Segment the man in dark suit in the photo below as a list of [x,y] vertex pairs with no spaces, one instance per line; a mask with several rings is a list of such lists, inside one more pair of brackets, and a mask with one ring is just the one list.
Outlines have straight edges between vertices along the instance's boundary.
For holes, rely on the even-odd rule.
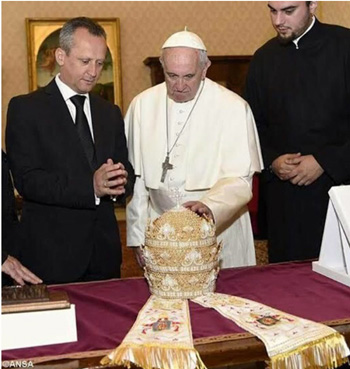
[[21,263],[17,258],[20,239],[20,229],[15,204],[14,190],[11,177],[10,170],[6,153],[2,150],[2,186],[1,190],[2,194],[2,246],[2,264],[1,268],[2,272],[2,286],[8,285],[12,285],[14,280],[18,284],[23,285],[27,282],[37,284],[42,282],[40,279],[24,266]]
[[107,49],[105,30],[89,18],[80,17],[67,21],[60,33],[60,45],[55,54],[61,72],[47,86],[30,94],[13,98],[9,103],[6,136],[7,150],[16,188],[23,197],[22,223],[24,236],[20,260],[47,283],[55,283],[106,279],[120,276],[121,252],[119,232],[114,213],[113,199],[130,195],[134,181],[133,169],[128,160],[123,119],[118,107],[90,93],[101,73]]

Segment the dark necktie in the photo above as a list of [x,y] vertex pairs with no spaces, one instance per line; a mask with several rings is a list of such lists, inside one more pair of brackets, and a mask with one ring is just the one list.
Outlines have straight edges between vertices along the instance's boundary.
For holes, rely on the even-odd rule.
[[97,169],[97,164],[96,160],[95,149],[87,119],[83,109],[84,103],[86,97],[81,95],[73,95],[70,99],[76,108],[76,116],[75,123],[78,134],[84,150],[87,157],[90,165],[93,170]]

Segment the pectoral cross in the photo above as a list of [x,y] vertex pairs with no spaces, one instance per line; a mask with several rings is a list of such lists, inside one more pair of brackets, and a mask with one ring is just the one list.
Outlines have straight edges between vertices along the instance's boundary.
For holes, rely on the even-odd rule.
[[163,172],[162,170],[161,182],[164,183],[165,177],[167,173],[167,171],[173,169],[173,165],[169,162],[169,155],[167,155],[164,162],[162,164]]

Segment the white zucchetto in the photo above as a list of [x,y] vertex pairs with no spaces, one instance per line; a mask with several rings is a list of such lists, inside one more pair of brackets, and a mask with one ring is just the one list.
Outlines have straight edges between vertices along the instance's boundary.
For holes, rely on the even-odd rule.
[[187,31],[187,28],[184,29],[186,30],[175,33],[168,38],[165,42],[162,47],[162,49],[168,48],[181,47],[187,47],[202,50],[207,50],[203,42],[199,36],[192,32]]

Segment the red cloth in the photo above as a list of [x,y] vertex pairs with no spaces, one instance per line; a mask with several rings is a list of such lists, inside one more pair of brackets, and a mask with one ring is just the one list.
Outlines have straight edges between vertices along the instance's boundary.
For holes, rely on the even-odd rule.
[[[275,264],[264,266],[248,267],[227,269],[220,271],[217,283],[217,292],[244,297],[301,317],[319,322],[350,318],[350,288],[329,279],[312,271],[310,262],[301,262],[297,263]],[[53,290],[66,290],[72,303],[76,305],[78,337],[79,342],[44,346],[32,348],[2,351],[2,360],[30,358],[115,348],[120,343],[135,321],[137,314],[149,297],[148,285],[144,279],[127,279],[121,280],[54,286],[48,287]],[[208,337],[243,332],[237,325],[221,316],[213,310],[202,307],[190,301],[190,307],[193,337],[198,338]]]

